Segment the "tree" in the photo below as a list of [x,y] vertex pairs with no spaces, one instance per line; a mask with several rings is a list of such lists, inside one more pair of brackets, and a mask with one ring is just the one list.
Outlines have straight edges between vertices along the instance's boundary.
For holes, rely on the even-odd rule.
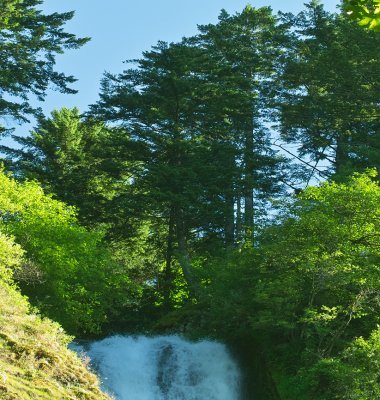
[[[80,223],[88,228],[102,231],[113,256],[109,263],[115,270],[114,277],[123,270],[126,279],[131,278],[144,293],[146,304],[155,302],[155,295],[153,286],[146,283],[156,281],[160,264],[158,254],[161,248],[159,228],[154,238],[147,232],[152,223],[146,216],[147,212],[138,201],[139,190],[131,178],[139,167],[132,161],[136,158],[130,154],[136,151],[130,143],[128,132],[122,129],[106,128],[105,124],[81,116],[78,109],[63,109],[53,111],[50,118],[40,116],[36,128],[26,137],[12,135],[21,148],[3,148],[8,155],[7,166],[20,181],[36,180],[40,183],[46,193],[70,206],[74,206]],[[113,292],[114,310],[107,316],[108,324],[111,318],[123,324],[134,316],[120,318],[121,308],[127,313],[128,302],[122,292],[124,279],[113,283],[119,288]],[[105,253],[111,258],[107,249]]]
[[369,167],[379,167],[379,132],[377,118],[379,112],[378,101],[379,85],[376,77],[380,70],[379,53],[380,37],[374,33],[363,29],[341,17],[328,14],[319,3],[312,1],[307,6],[307,10],[288,20],[295,30],[293,45],[288,52],[281,81],[284,88],[282,92],[281,108],[281,136],[286,142],[298,145],[299,156],[309,161],[313,170],[317,172],[320,163],[329,169],[323,175],[334,175],[335,179],[343,179],[349,176],[355,171],[364,170]]
[[[352,388],[360,383],[360,374],[367,380],[365,370],[359,371],[350,354],[350,346],[357,347],[354,341],[359,337],[368,338],[378,327],[380,306],[379,297],[379,275],[380,189],[375,178],[377,172],[369,171],[364,175],[356,174],[344,184],[329,182],[317,187],[311,187],[304,191],[288,209],[282,220],[267,230],[261,238],[261,276],[255,287],[252,302],[257,309],[251,321],[253,330],[264,338],[266,344],[272,348],[270,358],[279,364],[283,362],[283,374],[297,376],[296,392],[289,386],[288,398],[326,399],[326,393],[337,393],[338,398],[344,398],[346,391],[340,385],[341,393],[334,388],[338,376],[344,377],[345,369],[350,365],[348,373],[355,377],[355,382],[344,381]],[[376,358],[370,359],[368,354],[368,371],[378,370]]]
[[52,112],[51,118],[39,116],[37,127],[26,137],[12,135],[13,139],[22,146],[18,149],[3,147],[4,153],[8,154],[8,167],[19,179],[35,179],[43,185],[45,191],[53,195],[58,199],[70,205],[77,207],[79,217],[82,222],[89,225],[108,221],[107,210],[112,198],[124,190],[126,186],[128,168],[124,163],[122,166],[117,163],[114,156],[120,143],[129,140],[123,132],[107,129],[103,123],[84,119],[76,108],[72,109],[63,108]]
[[[167,239],[165,256],[168,275],[175,257],[180,263],[184,276],[190,288],[196,286],[190,259],[191,245],[214,238],[229,246],[235,244],[237,238],[241,238],[241,198],[245,197],[245,232],[253,232],[253,193],[273,193],[278,187],[275,174],[283,160],[270,149],[268,135],[263,123],[264,105],[264,85],[274,73],[274,59],[279,53],[275,19],[268,8],[256,10],[248,7],[242,13],[232,17],[222,11],[219,24],[200,27],[201,34],[176,44],[159,43],[131,68],[116,76],[107,74],[102,83],[101,100],[91,108],[94,115],[112,124],[118,124],[130,133],[131,141],[139,150],[135,159],[142,167],[133,177],[134,185],[144,192],[143,200],[146,208],[160,216],[166,225]],[[236,208],[239,216],[235,218]]]
[[10,282],[15,270],[20,267],[20,265],[22,262],[22,258],[24,253],[20,246],[16,244],[12,238],[3,234],[4,233],[0,232],[0,276],[1,281],[8,283]]
[[92,109],[95,114],[109,122],[119,124],[130,132],[131,144],[135,148],[134,161],[141,166],[133,176],[133,184],[138,190],[140,212],[147,209],[166,225],[165,268],[167,276],[171,276],[174,253],[176,253],[189,287],[194,285],[187,244],[192,229],[199,227],[204,175],[198,174],[203,167],[200,158],[205,149],[202,145],[202,133],[196,119],[197,105],[192,99],[193,88],[200,83],[198,77],[192,74],[191,67],[196,59],[197,49],[180,44],[170,46],[161,42],[150,51],[144,53],[144,58],[137,61],[137,68],[132,68],[117,76],[107,75],[103,81],[101,99]]
[[[0,176],[0,186],[2,190],[0,194],[0,230],[3,234],[13,238],[17,245],[14,249],[16,262],[20,245],[24,256],[20,267],[15,269],[13,276],[20,286],[23,293],[28,295],[33,305],[37,305],[42,313],[56,320],[71,334],[86,333],[98,333],[116,315],[120,317],[119,311],[127,312],[128,307],[136,307],[142,290],[142,285],[133,283],[128,270],[114,259],[109,249],[103,244],[103,232],[88,231],[78,224],[73,208],[44,194],[40,186],[35,182],[19,183],[2,172]],[[3,256],[8,261],[7,252]]]
[[32,94],[42,101],[50,83],[63,93],[75,93],[76,91],[70,88],[69,84],[75,82],[74,78],[54,70],[55,60],[56,55],[62,53],[67,49],[77,49],[87,42],[89,38],[78,38],[74,35],[63,31],[63,25],[73,17],[74,12],[60,13],[54,13],[46,16],[38,7],[43,0],[0,0],[0,118],[10,117],[20,121],[26,121],[27,114],[35,114],[39,111],[30,105],[29,99]]
[[[236,222],[234,232],[228,236],[241,240],[244,235],[248,241],[255,230],[254,223],[258,219],[254,212],[262,212],[265,207],[261,202],[280,191],[280,181],[283,177],[285,160],[274,151],[270,144],[271,137],[267,125],[273,104],[273,91],[269,90],[276,72],[276,64],[281,54],[284,40],[282,27],[278,26],[277,19],[273,16],[270,8],[266,7],[256,9],[248,5],[241,13],[230,15],[222,10],[218,24],[201,26],[199,35],[190,40],[202,49],[208,56],[202,70],[207,80],[208,103],[213,106],[206,106],[205,120],[218,121],[218,127],[224,136],[218,136],[219,132],[211,130],[211,138],[218,143],[230,146],[234,151],[226,149],[226,154],[230,170],[234,171],[229,186],[229,202],[232,228]],[[234,222],[235,208],[238,215]]]

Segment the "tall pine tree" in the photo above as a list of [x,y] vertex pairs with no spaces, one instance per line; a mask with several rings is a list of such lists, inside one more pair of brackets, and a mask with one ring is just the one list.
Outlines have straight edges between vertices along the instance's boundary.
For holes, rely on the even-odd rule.
[[290,17],[292,28],[296,34],[285,65],[282,80],[283,88],[281,110],[281,131],[283,139],[289,143],[297,143],[301,157],[307,157],[317,164],[323,162],[329,165],[330,173],[337,179],[343,179],[355,171],[375,166],[380,167],[380,160],[377,154],[380,149],[380,144],[378,117],[379,111],[379,83],[377,77],[380,72],[380,37],[371,31],[366,31],[344,18],[327,13],[317,1],[310,1],[305,11],[296,16]]
[[10,117],[20,121],[25,121],[28,114],[34,114],[38,111],[30,104],[29,96],[35,96],[42,101],[50,83],[63,93],[76,93],[68,86],[76,80],[72,76],[68,76],[55,70],[55,56],[63,52],[67,49],[74,49],[78,48],[88,41],[88,38],[79,38],[63,30],[65,23],[71,20],[74,14],[73,12],[44,14],[39,8],[43,0],[0,0],[0,118]]

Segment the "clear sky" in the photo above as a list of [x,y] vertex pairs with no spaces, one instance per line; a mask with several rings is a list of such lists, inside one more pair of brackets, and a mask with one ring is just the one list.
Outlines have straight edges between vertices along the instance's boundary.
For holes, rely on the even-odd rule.
[[[79,80],[72,86],[79,91],[74,95],[62,94],[58,92],[49,91],[44,103],[34,104],[42,107],[45,114],[49,115],[52,110],[64,107],[79,107],[80,111],[85,111],[89,105],[97,102],[100,81],[105,71],[116,73],[122,72],[124,68],[123,61],[140,57],[143,51],[148,50],[160,40],[171,42],[179,41],[182,37],[197,34],[197,24],[216,23],[221,9],[225,9],[230,13],[240,12],[249,2],[253,7],[271,6],[274,11],[280,11],[297,13],[303,9],[305,0],[189,0],[107,0],[66,0],[62,1],[52,0],[45,0],[42,6],[45,13],[62,12],[75,10],[75,17],[66,24],[66,31],[73,33],[80,37],[92,37],[91,41],[78,50],[71,50],[57,57],[57,70],[64,73],[73,75]],[[321,0],[326,9],[332,12],[336,11],[340,0]],[[15,133],[24,135],[33,128],[33,123],[17,126]]]

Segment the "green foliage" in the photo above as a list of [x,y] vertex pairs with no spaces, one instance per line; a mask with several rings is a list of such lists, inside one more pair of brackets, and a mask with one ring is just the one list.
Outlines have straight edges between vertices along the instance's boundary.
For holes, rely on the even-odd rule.
[[114,155],[120,143],[124,139],[123,132],[107,129],[103,123],[86,120],[81,116],[77,108],[71,109],[63,108],[52,112],[51,118],[39,117],[37,127],[26,137],[13,135],[13,139],[23,147],[16,149],[8,148],[3,150],[9,155],[8,169],[13,171],[16,176],[25,179],[35,179],[43,185],[45,191],[52,194],[60,200],[70,205],[76,206],[80,220],[88,225],[92,225],[107,220],[105,214],[111,199],[122,192],[128,178],[126,161],[116,161]]
[[1,215],[0,228],[5,234],[14,236],[15,240],[25,251],[26,262],[17,270],[15,276],[19,280],[24,292],[29,295],[33,303],[39,306],[42,312],[57,320],[71,333],[85,332],[90,333],[97,333],[107,320],[107,314],[114,312],[113,307],[115,302],[120,302],[119,295],[124,303],[133,300],[136,290],[127,274],[121,272],[122,266],[113,261],[110,253],[102,244],[102,234],[88,231],[77,223],[74,210],[65,204],[45,195],[37,183],[28,181],[22,184],[18,183],[4,174],[0,174],[0,181],[0,209]]
[[251,330],[250,323],[252,316],[252,306],[255,289],[259,276],[259,264],[260,256],[258,252],[252,248],[244,248],[240,250],[230,248],[225,250],[219,249],[218,254],[208,254],[200,257],[194,261],[203,289],[202,295],[199,299],[199,306],[206,316],[203,320],[195,322],[195,330],[199,330],[203,334],[212,335],[220,339],[238,340],[248,334]]
[[318,2],[310,2],[305,10],[296,16],[285,15],[284,20],[292,31],[297,30],[297,35],[291,35],[290,45],[286,54],[283,73],[280,79],[280,108],[281,136],[284,141],[297,145],[299,156],[309,164],[309,174],[318,176],[319,166],[323,166],[322,179],[332,175],[336,179],[345,179],[355,172],[374,167],[379,168],[379,133],[377,123],[378,108],[377,95],[379,91],[378,81],[375,77],[380,73],[380,36],[370,31],[362,29],[355,24],[340,16],[328,14]]
[[[87,370],[83,361],[78,359],[75,354],[67,349],[68,343],[73,339],[66,335],[58,324],[47,319],[43,319],[32,310],[26,298],[21,295],[12,280],[12,272],[22,267],[24,251],[10,238],[0,232],[0,378],[0,398],[5,399],[18,399],[29,400],[36,399],[57,400],[63,398],[96,400],[109,398],[99,391],[99,383],[96,377]],[[1,229],[4,229],[4,219],[9,215],[4,212],[4,195],[1,199]],[[2,175],[0,188],[9,190]]]
[[[160,280],[164,304],[173,306],[174,293],[169,293],[183,278],[187,283],[189,291],[194,297],[198,284],[192,258],[197,243],[203,239],[218,240],[222,246],[232,246],[243,238],[252,239],[254,221],[260,220],[253,210],[265,212],[263,205],[270,195],[277,195],[283,186],[278,177],[284,177],[285,160],[270,148],[270,134],[264,123],[264,118],[270,108],[268,82],[275,72],[275,59],[280,54],[283,36],[270,9],[247,7],[243,12],[232,15],[222,12],[217,24],[200,26],[198,35],[170,45],[162,42],[143,54],[143,59],[130,61],[130,68],[117,75],[106,74],[102,82],[100,101],[91,107],[92,115],[110,124],[128,130],[131,139],[122,145],[123,151],[120,162],[124,161],[127,153],[134,166],[130,187],[120,196],[116,196],[114,204],[123,204],[125,220],[132,214],[140,221],[145,220],[158,230],[154,233],[162,238],[164,265]],[[176,270],[178,263],[183,271]],[[235,219],[236,208],[239,215]]]
[[55,55],[62,53],[67,49],[77,49],[89,40],[85,38],[77,38],[73,35],[64,31],[63,27],[73,16],[73,12],[61,13],[54,13],[46,16],[38,7],[43,0],[0,0],[0,68],[2,72],[0,78],[0,117],[10,116],[18,120],[26,121],[25,115],[38,112],[29,103],[29,96],[34,95],[42,100],[50,83],[59,90],[66,93],[75,93],[75,90],[69,88],[69,84],[76,80],[71,76],[67,76],[54,70],[55,60]]
[[301,368],[296,379],[292,380],[293,388],[288,387],[289,398],[297,397],[297,399],[309,399],[312,392],[313,399],[323,400],[324,399],[341,399],[360,400],[375,399],[379,397],[380,393],[379,373],[380,347],[379,328],[376,328],[367,339],[360,337],[354,339],[340,355],[336,357],[326,358],[319,359],[311,368]]
[[[67,344],[73,339],[64,333],[59,325],[32,312],[28,301],[12,286],[0,280],[0,398],[6,400],[20,399],[27,400],[39,399],[44,400],[78,399],[97,400],[105,400],[110,398],[100,391],[98,378],[87,370],[85,360],[80,360],[75,353],[67,349]],[[14,256],[18,257],[19,252],[15,249]],[[1,259],[0,269],[5,266]]]
[[[378,299],[379,286],[380,236],[380,188],[374,180],[376,173],[371,171],[364,175],[355,175],[345,184],[328,183],[305,190],[292,206],[280,224],[269,229],[263,237],[263,272],[267,277],[256,288],[257,313],[253,319],[253,329],[263,329],[271,337],[270,341],[279,363],[283,363],[283,368],[291,374],[299,369],[299,385],[310,385],[301,398],[309,399],[346,398],[343,384],[337,389],[338,376],[343,377],[349,368],[355,368],[355,362],[351,366],[344,361],[352,341],[358,336],[369,336],[377,326],[380,307]],[[368,369],[375,368],[371,363],[368,358]],[[362,397],[351,398],[367,398],[358,388]],[[358,371],[356,382],[360,380]]]
[[380,258],[380,188],[376,180],[376,172],[371,170],[364,174],[356,174],[345,184],[327,182],[318,187],[310,187],[287,205],[274,224],[262,231],[257,248],[244,248],[240,251],[228,250],[218,256],[208,256],[201,259],[199,272],[203,286],[203,296],[199,299],[206,322],[198,328],[201,333],[208,329],[211,334],[235,341],[248,340],[259,344],[260,350],[256,357],[264,356],[284,399],[362,399],[377,398],[378,394],[378,329],[380,309],[379,294]]
[[12,239],[0,232],[0,279],[5,282],[10,282],[15,270],[20,267],[21,261],[24,253],[20,246],[15,243]]
[[357,21],[360,26],[367,28],[376,32],[380,32],[380,0],[343,0],[343,10],[349,18]]
[[[380,375],[379,371],[380,353],[380,331],[378,326],[367,339],[360,337],[356,338],[343,354],[341,363],[347,365],[350,370],[347,376],[349,383],[346,387],[345,391],[347,398],[351,394],[351,398],[361,400],[373,398],[378,398],[380,395]],[[342,386],[342,390],[344,393],[344,389]]]

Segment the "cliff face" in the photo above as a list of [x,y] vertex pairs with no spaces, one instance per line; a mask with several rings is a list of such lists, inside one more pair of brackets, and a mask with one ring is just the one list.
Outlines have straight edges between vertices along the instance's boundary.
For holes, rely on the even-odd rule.
[[100,391],[98,378],[86,368],[86,360],[82,360],[74,353],[66,348],[71,338],[63,332],[59,325],[34,313],[27,301],[14,287],[0,280],[0,398],[6,400],[74,400],[78,399],[99,400],[109,400],[111,399]]

